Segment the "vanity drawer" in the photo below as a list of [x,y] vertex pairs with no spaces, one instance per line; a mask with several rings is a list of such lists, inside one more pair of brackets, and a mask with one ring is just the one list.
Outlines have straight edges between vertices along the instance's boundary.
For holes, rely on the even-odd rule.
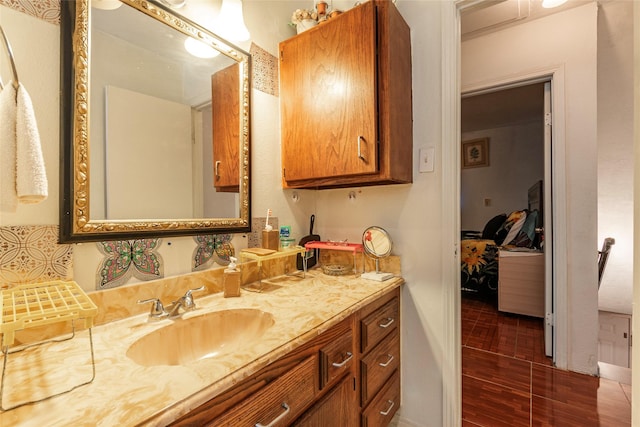
[[340,378],[346,372],[351,370],[355,362],[354,355],[353,334],[351,328],[333,342],[332,342],[323,347],[320,351],[320,388],[322,389]]
[[362,413],[362,427],[384,427],[388,426],[400,405],[400,385],[399,370],[397,370],[371,403]]
[[361,402],[363,407],[373,397],[392,374],[398,367],[400,362],[400,342],[397,328],[368,354],[362,358],[360,363],[361,375]]
[[290,425],[306,408],[315,398],[317,392],[315,379],[317,374],[316,368],[317,358],[313,355],[302,362],[294,368],[237,405],[210,424],[212,426],[227,426],[231,427],[244,426],[268,425],[273,424],[279,426]]
[[397,296],[387,303],[361,320],[361,352],[365,353],[375,346],[381,339],[392,331],[396,329],[399,322],[399,302]]

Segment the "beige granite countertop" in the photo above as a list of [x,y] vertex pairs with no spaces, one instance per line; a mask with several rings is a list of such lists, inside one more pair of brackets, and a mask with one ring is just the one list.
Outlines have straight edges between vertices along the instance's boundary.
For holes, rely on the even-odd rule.
[[[262,336],[232,354],[201,360],[185,366],[139,366],[125,355],[129,346],[146,334],[180,319],[149,322],[147,313],[97,326],[92,329],[96,374],[93,382],[60,396],[0,413],[0,426],[132,426],[137,425],[162,426],[184,414],[334,325],[360,308],[404,283],[399,277],[381,283],[348,276],[333,277],[322,274],[319,270],[310,270],[304,279],[293,277],[282,277],[263,282],[264,292],[260,293],[243,290],[240,298],[223,298],[221,292],[195,299],[199,308],[183,317],[197,316],[213,311],[240,308],[260,309],[273,315],[275,322]],[[42,397],[89,379],[91,375],[89,333],[85,329],[68,341],[40,347],[10,356],[5,380],[4,405],[9,406],[28,397],[35,398]]]

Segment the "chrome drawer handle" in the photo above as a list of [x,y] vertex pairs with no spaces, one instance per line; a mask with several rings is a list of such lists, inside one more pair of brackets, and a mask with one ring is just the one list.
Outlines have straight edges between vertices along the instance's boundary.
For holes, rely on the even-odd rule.
[[385,319],[388,321],[385,323],[381,323],[380,322],[379,327],[383,328],[387,328],[388,327],[395,321],[394,318],[389,317],[389,318]]
[[387,401],[390,405],[386,411],[380,411],[380,414],[384,416],[386,416],[390,413],[393,408],[395,404],[392,400],[389,400]]
[[255,424],[255,427],[271,427],[275,426],[278,422],[290,412],[290,408],[284,401],[281,406],[285,411],[266,425],[264,425],[260,423]]
[[341,368],[347,364],[353,357],[353,355],[350,351],[346,353],[347,357],[342,362],[338,363],[334,362],[333,364],[332,362],[332,366],[337,368]]
[[394,360],[394,356],[390,354],[387,354],[388,358],[387,362],[385,363],[379,363],[379,366],[387,368],[386,367]]

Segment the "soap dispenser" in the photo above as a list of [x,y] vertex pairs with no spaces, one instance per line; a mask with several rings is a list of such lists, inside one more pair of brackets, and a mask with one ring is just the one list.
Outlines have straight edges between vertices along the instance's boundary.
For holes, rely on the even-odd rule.
[[224,271],[223,274],[223,293],[225,298],[232,297],[240,297],[241,274],[241,270],[236,267],[236,263],[237,259],[234,257],[230,257],[230,263]]

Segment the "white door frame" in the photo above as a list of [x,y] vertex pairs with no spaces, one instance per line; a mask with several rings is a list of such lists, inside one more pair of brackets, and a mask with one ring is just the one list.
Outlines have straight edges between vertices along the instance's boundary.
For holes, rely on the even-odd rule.
[[[443,29],[451,29],[455,31],[442,31],[441,71],[442,79],[442,183],[443,195],[442,206],[443,230],[442,247],[443,259],[442,269],[444,282],[456,284],[449,287],[445,286],[445,305],[444,316],[445,338],[443,350],[447,361],[443,366],[443,425],[457,426],[461,424],[461,352],[460,329],[460,258],[459,251],[460,217],[460,97],[461,93],[460,62],[461,39],[460,34],[460,11],[481,2],[476,0],[454,0],[442,4],[441,24]],[[563,167],[554,167],[553,197],[555,234],[553,251],[556,257],[554,273],[555,297],[556,367],[567,369],[568,339],[568,308],[566,247],[567,243],[566,202],[566,175]],[[476,89],[504,85],[515,80],[530,80],[548,75],[553,80],[552,95],[552,108],[554,112],[554,125],[552,131],[554,165],[565,165],[565,108],[564,101],[565,75],[563,65],[537,70],[515,76],[511,75],[477,85]],[[474,87],[465,87],[464,92],[472,91]]]

